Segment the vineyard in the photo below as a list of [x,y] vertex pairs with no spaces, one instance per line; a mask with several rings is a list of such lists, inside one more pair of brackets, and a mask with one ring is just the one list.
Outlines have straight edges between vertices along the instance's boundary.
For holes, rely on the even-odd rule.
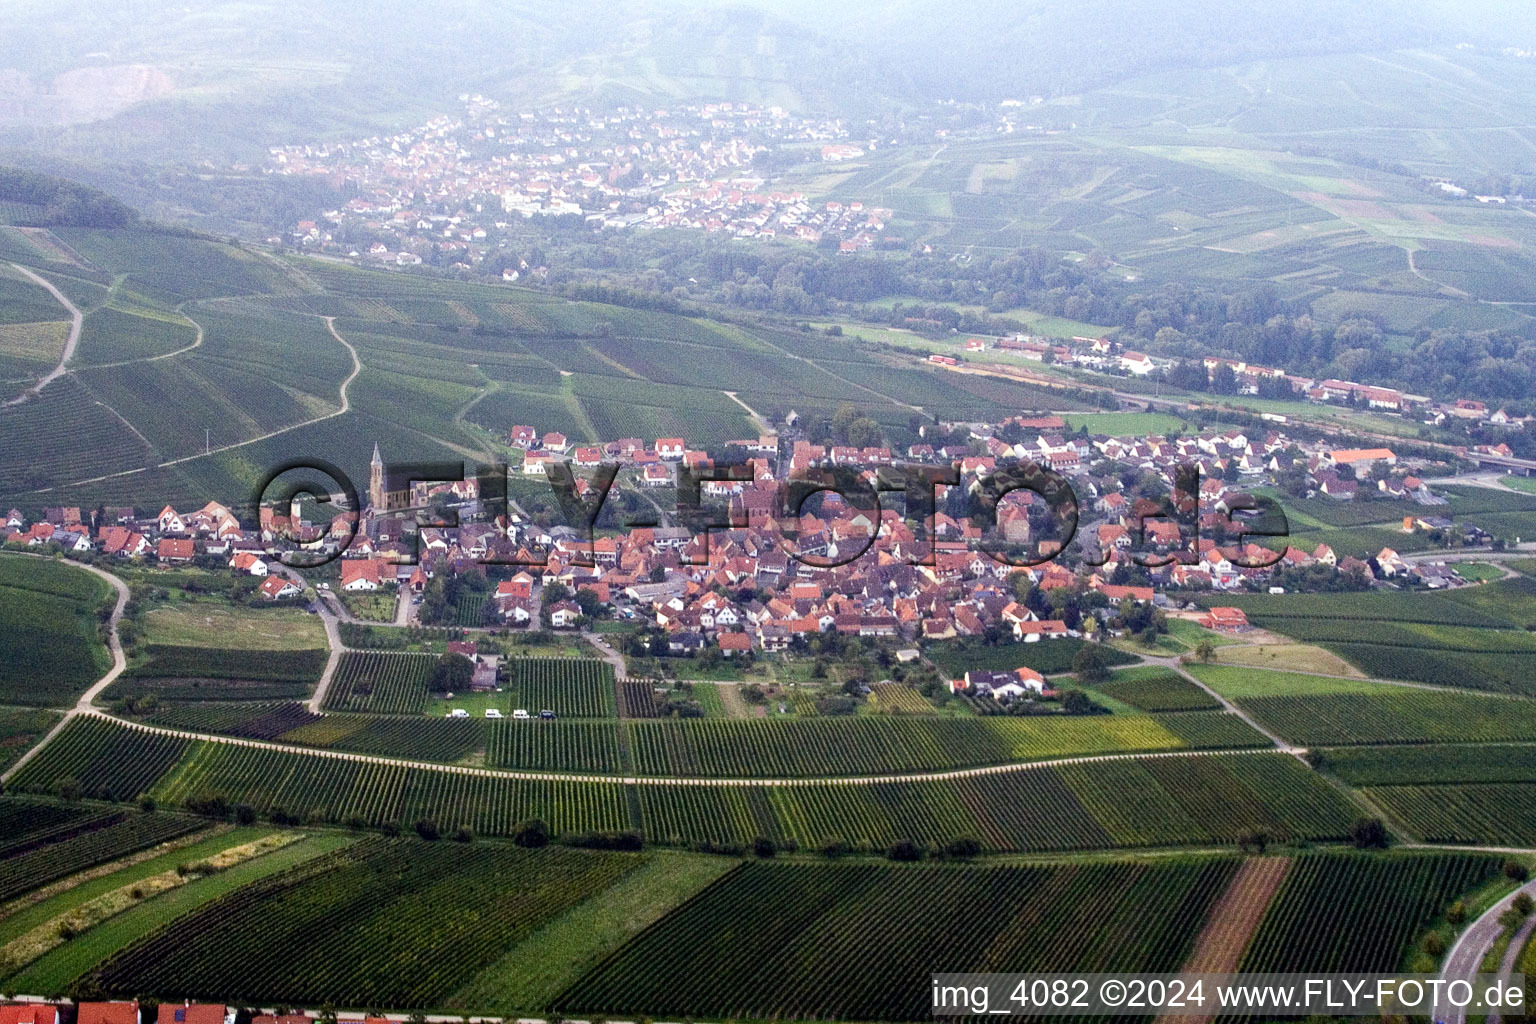
[[42,835],[34,835],[19,849],[13,845],[0,860],[0,903],[69,875],[158,844],[204,827],[202,819],[176,814],[119,813],[92,816]]
[[656,718],[660,716],[660,708],[654,685],[650,681],[640,680],[626,680],[617,684],[617,711],[622,718]]
[[519,721],[505,719],[490,722],[486,758],[487,765],[494,768],[591,773],[617,773],[620,769],[618,723],[597,721]]
[[1404,785],[1367,788],[1363,791],[1415,835],[1427,841],[1528,847],[1536,844],[1536,785],[1528,774],[1520,781],[1457,785]]
[[1381,786],[1411,784],[1526,782],[1536,778],[1536,745],[1473,745],[1387,746],[1336,748],[1323,751],[1326,769],[1351,786]]
[[98,633],[96,613],[109,593],[105,584],[82,570],[40,558],[0,556],[0,704],[63,707],[71,704],[110,664]]
[[626,725],[636,773],[655,776],[790,777],[878,774],[954,769],[1022,760],[1037,760],[1098,752],[1153,751],[1180,748],[1186,743],[1152,717],[1128,715],[1071,717],[1057,715],[1028,717],[946,718],[911,716],[828,717],[766,721],[714,720],[633,721]]
[[342,656],[326,697],[325,708],[329,710],[401,714],[420,714],[426,707],[429,681],[435,661],[430,655],[391,653],[372,651],[347,651]]
[[1421,928],[1438,916],[1448,904],[1495,875],[1503,861],[1485,854],[1417,854],[1353,855],[1312,855],[1296,860],[1242,961],[1242,971],[1384,972],[1398,969]]
[[152,694],[164,701],[263,701],[305,697],[321,676],[329,654],[324,650],[241,650],[169,644],[150,644],[145,647],[146,660],[134,666],[106,690],[109,699],[136,698]]
[[[810,782],[791,785],[703,785],[519,779],[172,738],[88,717],[74,723],[16,776],[14,789],[47,794],[73,778],[87,791],[127,799],[146,790],[168,806],[215,796],[252,806],[260,815],[338,823],[405,826],[426,817],[448,828],[465,826],[482,835],[507,835],[524,818],[542,817],[561,835],[641,829],[652,842],[679,846],[701,841],[744,844],[761,835],[816,847],[833,838],[875,852],[903,839],[938,843],[973,836],[988,850],[1026,852],[1232,842],[1245,831],[1261,830],[1278,839],[1330,840],[1344,837],[1357,811],[1343,795],[1294,758],[1268,753],[1114,759],[934,780],[873,783]],[[492,756],[541,758],[570,768],[606,757],[601,723],[504,722],[491,733]],[[521,728],[550,738],[530,753],[517,750]]]
[[513,663],[512,705],[536,713],[541,710],[551,710],[563,718],[612,718],[617,716],[613,667],[598,659],[552,658],[517,658]]
[[1198,686],[1172,671],[1158,669],[1149,671],[1132,669],[1118,674],[1109,680],[1094,687],[1096,691],[1144,711],[1153,713],[1183,711],[1213,710],[1221,708],[1220,702]]
[[[631,941],[555,999],[556,1009],[571,1013],[649,1012],[677,1017],[918,1021],[930,1014],[929,976],[935,971],[1174,971],[1180,966],[1212,906],[1226,888],[1238,862],[1222,858],[1177,863],[986,867],[747,863],[716,882]],[[879,955],[862,955],[878,935]]]
[[1393,688],[1391,693],[1343,693],[1314,696],[1277,696],[1240,698],[1239,705],[1270,730],[1294,742],[1311,746],[1408,743],[1536,740],[1536,703],[1516,699]]
[[26,750],[56,724],[61,716],[57,712],[39,709],[0,710],[0,771],[4,770],[21,757]]
[[[106,992],[124,994],[158,991],[214,1000],[433,1009],[545,921],[612,886],[646,862],[643,856],[558,849],[526,851],[502,844],[428,844],[413,840],[366,842],[238,890],[188,914],[172,928],[146,938],[109,959],[91,976]],[[324,955],[294,957],[297,950],[324,951]]]
[[146,791],[177,761],[189,746],[190,740],[130,729],[96,717],[81,717],[74,720],[6,783],[17,791],[54,792],[73,784],[83,795],[117,801],[133,800]]

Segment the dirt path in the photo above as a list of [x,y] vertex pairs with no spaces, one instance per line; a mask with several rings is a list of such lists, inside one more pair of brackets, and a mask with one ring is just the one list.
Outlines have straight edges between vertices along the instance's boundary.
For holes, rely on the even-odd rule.
[[[108,622],[108,645],[113,663],[107,672],[80,696],[75,705],[67,711],[56,725],[41,738],[0,777],[0,783],[8,780],[53,739],[78,715],[96,713],[93,704],[97,696],[115,681],[126,668],[126,658],[119,639],[118,626],[130,596],[129,588],[120,578],[93,566],[71,562],[70,564],[107,581],[116,593],[116,601]],[[25,553],[17,553],[24,557],[45,558],[49,556]]]
[[[1246,860],[1232,879],[1226,891],[1215,905],[1182,970],[1191,973],[1228,973],[1235,972],[1265,912],[1292,865],[1290,857],[1257,857]],[[1185,1021],[1210,1019],[1190,1017]]]
[[53,283],[26,267],[13,262],[11,267],[48,291],[57,302],[64,307],[71,317],[71,323],[64,349],[57,366],[35,384],[17,397],[0,404],[0,406],[12,406],[28,401],[39,393],[42,389],[67,372],[67,364],[74,356],[83,326],[83,313]]
[[741,694],[739,686],[730,686],[716,687],[727,718],[738,719],[745,719],[752,717],[752,711]]
[[[1231,880],[1227,889],[1217,901],[1188,958],[1181,969],[1181,973],[1235,973],[1270,904],[1292,865],[1290,857],[1256,857],[1245,861]],[[1210,1024],[1215,1014],[1179,1015],[1160,1018],[1163,1024]]]

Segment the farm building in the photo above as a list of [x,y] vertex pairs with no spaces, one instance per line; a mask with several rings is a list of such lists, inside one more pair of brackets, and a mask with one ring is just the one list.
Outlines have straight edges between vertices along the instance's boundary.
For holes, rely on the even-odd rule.
[[1217,606],[1209,609],[1207,614],[1199,618],[1198,622],[1203,628],[1225,632],[1240,632],[1251,628],[1244,611],[1240,608],[1227,606]]

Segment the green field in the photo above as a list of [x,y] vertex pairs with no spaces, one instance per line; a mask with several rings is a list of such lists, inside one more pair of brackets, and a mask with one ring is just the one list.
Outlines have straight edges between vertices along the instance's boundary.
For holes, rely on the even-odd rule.
[[[1041,851],[1229,842],[1246,829],[1260,829],[1275,837],[1330,839],[1342,837],[1355,811],[1342,794],[1293,758],[1271,753],[1128,758],[945,779],[852,784],[820,783],[786,786],[534,780],[332,758],[157,736],[97,719],[74,723],[11,780],[17,791],[49,793],[71,778],[88,791],[126,798],[147,791],[168,806],[218,795],[274,819],[405,826],[424,818],[481,835],[508,835],[524,818],[541,817],[563,836],[634,829],[668,846],[706,841],[741,845],[762,834],[812,846],[837,836],[860,848],[880,850],[903,838],[940,842],[968,835],[999,851]],[[1195,732],[1229,746],[1237,719],[1216,713],[1228,725],[1206,722]],[[572,758],[591,758],[580,735],[569,738]],[[700,725],[765,727],[767,723],[706,721]],[[509,730],[561,723],[507,723],[495,723]],[[1158,716],[1182,720],[1212,713],[1197,712]],[[891,724],[898,719],[862,718],[861,722]],[[1141,796],[1133,805],[1122,799],[1130,790]],[[956,720],[906,719],[923,724]]]
[[97,624],[113,593],[104,581],[66,563],[31,557],[0,555],[0,704],[67,707],[110,666],[110,659]]

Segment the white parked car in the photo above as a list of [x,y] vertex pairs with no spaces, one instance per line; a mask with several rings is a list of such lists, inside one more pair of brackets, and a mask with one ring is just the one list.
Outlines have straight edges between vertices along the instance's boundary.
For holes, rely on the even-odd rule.
[[449,712],[447,717],[454,718],[468,718],[469,714],[467,710],[463,709],[453,709]]
[[492,708],[490,709],[486,709],[484,714],[486,719],[500,719],[504,717],[502,713],[499,709]]
[[525,709],[515,709],[512,714],[513,719],[529,719],[530,717],[529,712]]

